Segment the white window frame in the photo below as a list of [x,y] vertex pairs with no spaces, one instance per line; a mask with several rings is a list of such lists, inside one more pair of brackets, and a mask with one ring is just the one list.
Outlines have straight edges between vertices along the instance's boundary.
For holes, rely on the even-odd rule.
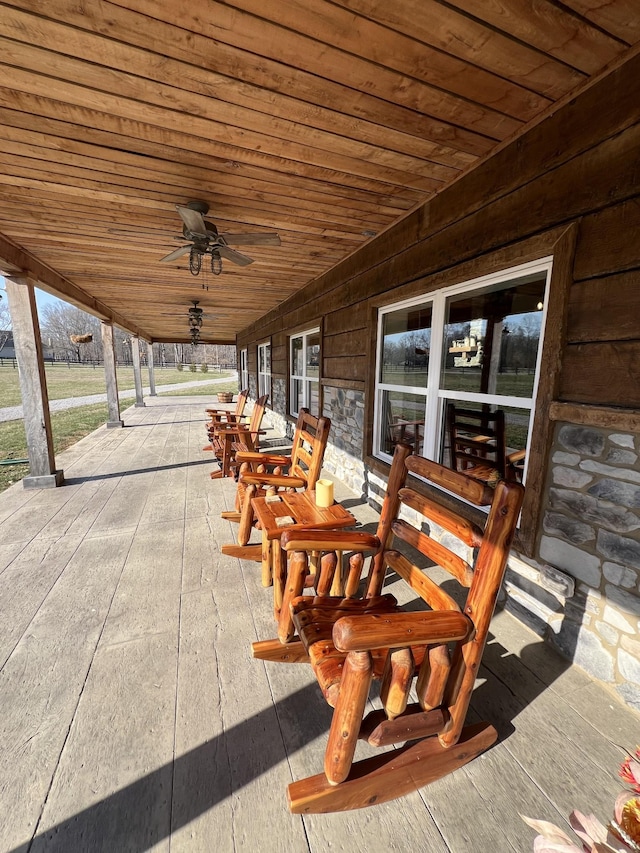
[[[528,410],[530,412],[523,483],[526,477],[533,426],[542,352],[544,348],[544,339],[553,257],[548,257],[434,291],[381,308],[378,313],[373,456],[390,462],[392,457],[381,448],[383,396],[386,391],[425,396],[424,420],[425,430],[421,455],[434,460],[438,460],[444,426],[443,408],[445,399],[466,402],[488,403],[497,407],[510,407]],[[440,382],[446,306],[446,302],[449,297],[535,274],[546,274],[545,292],[540,335],[533,386],[533,394],[530,398],[449,390],[440,388]],[[430,354],[426,389],[380,382],[380,364],[383,340],[382,330],[385,315],[409,307],[430,304],[432,309]]]
[[[290,371],[290,413],[297,418],[299,411],[295,409],[294,399],[296,399],[295,388],[295,382],[298,381],[302,383],[302,408],[309,408],[311,395],[310,394],[311,382],[317,382],[319,387],[320,377],[310,377],[306,375],[308,338],[313,335],[320,335],[320,328],[316,327],[290,336],[289,349]],[[294,361],[293,350],[293,341],[302,338],[303,343],[302,352],[302,361],[304,373],[300,375],[293,372]]]
[[240,390],[248,389],[248,348],[240,349]]
[[[257,350],[257,364],[258,386],[258,397],[268,394],[271,395],[271,342],[267,341],[258,345]],[[268,360],[269,370],[261,370],[261,364],[267,364]],[[267,359],[267,350],[269,354],[269,358]]]

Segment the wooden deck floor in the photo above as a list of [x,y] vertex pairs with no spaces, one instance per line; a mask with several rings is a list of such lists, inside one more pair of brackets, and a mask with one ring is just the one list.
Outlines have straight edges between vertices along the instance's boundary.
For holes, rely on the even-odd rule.
[[[97,430],[59,458],[68,484],[59,490],[26,492],[19,483],[0,496],[0,851],[221,851],[366,851],[377,850],[482,853],[531,850],[533,832],[521,822],[517,812],[561,822],[574,806],[607,820],[620,786],[615,774],[622,755],[615,744],[634,747],[640,738],[639,718],[581,672],[553,654],[507,612],[497,614],[472,708],[498,726],[502,740],[492,750],[456,774],[397,802],[344,815],[300,817],[287,813],[285,792],[288,782],[320,771],[329,714],[306,666],[266,664],[250,659],[249,642],[274,636],[269,593],[261,587],[257,565],[222,556],[219,547],[232,539],[232,527],[219,519],[220,511],[233,501],[234,483],[210,480],[211,459],[203,452],[203,398],[152,398],[146,408],[128,410],[125,430]],[[346,489],[338,492],[364,524],[375,523],[375,513]]]

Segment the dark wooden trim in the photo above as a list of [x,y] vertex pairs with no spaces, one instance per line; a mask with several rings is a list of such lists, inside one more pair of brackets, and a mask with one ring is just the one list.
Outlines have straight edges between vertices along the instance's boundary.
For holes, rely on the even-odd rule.
[[549,409],[549,419],[554,422],[564,422],[577,425],[606,429],[614,429],[632,432],[640,432],[640,409],[618,409],[600,406],[553,401]]
[[320,380],[321,387],[330,387],[341,388],[351,390],[359,390],[364,391],[366,386],[365,381],[353,380],[345,380],[329,378],[324,378]]
[[566,337],[567,315],[578,231],[577,221],[567,228],[553,247],[553,265],[549,287],[547,314],[540,369],[540,375],[535,404],[535,414],[529,452],[527,485],[522,510],[518,537],[519,545],[526,555],[533,557],[543,510],[546,478],[553,435],[552,423],[549,417],[549,411],[552,401],[557,399],[561,376],[562,360]]

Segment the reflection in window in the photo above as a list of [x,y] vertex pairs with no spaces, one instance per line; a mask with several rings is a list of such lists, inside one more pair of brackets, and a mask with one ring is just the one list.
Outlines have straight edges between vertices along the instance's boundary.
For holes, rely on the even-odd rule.
[[525,451],[529,439],[543,329],[546,286],[551,264],[548,259],[537,264],[529,264],[501,276],[494,276],[431,293],[429,297],[381,310],[379,323],[374,452],[384,457],[390,456],[396,443],[403,441],[413,446],[415,451],[449,465],[450,457],[444,424],[446,404],[450,400],[458,406],[490,412],[499,409],[504,412],[506,452]]
[[319,415],[320,338],[320,332],[318,328],[290,337],[290,363],[291,367],[290,384],[290,410],[292,415],[297,416],[301,408],[307,408],[315,415]]

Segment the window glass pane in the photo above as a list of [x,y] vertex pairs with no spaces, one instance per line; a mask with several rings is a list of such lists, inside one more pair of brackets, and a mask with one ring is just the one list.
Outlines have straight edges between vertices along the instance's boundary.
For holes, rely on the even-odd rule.
[[293,375],[301,376],[304,375],[303,348],[303,336],[291,338],[291,370]]
[[264,347],[259,345],[258,350],[258,370],[260,373],[264,373],[265,368]]
[[444,348],[441,381],[441,387],[450,390],[527,397],[532,397],[540,336],[545,286],[545,277],[538,275],[530,279],[447,298],[445,313]]
[[303,406],[303,381],[295,378],[292,383],[292,398],[291,403],[293,412],[298,413]]
[[380,381],[387,384],[404,385],[422,388],[426,388],[431,338],[431,323],[432,315],[431,304],[409,307],[386,313],[383,317]]
[[319,409],[319,383],[312,380],[309,384],[309,408],[311,413],[317,416],[320,414]]
[[306,369],[306,375],[310,377],[319,377],[320,342],[320,336],[318,331],[307,336]]
[[412,446],[417,453],[421,453],[424,434],[425,396],[393,391],[382,391],[382,408],[380,422],[380,448],[384,453],[392,454],[394,446],[400,442],[406,443]]
[[271,371],[271,345],[267,344],[264,348],[265,356],[265,360],[264,358],[265,363],[264,372],[269,374]]

